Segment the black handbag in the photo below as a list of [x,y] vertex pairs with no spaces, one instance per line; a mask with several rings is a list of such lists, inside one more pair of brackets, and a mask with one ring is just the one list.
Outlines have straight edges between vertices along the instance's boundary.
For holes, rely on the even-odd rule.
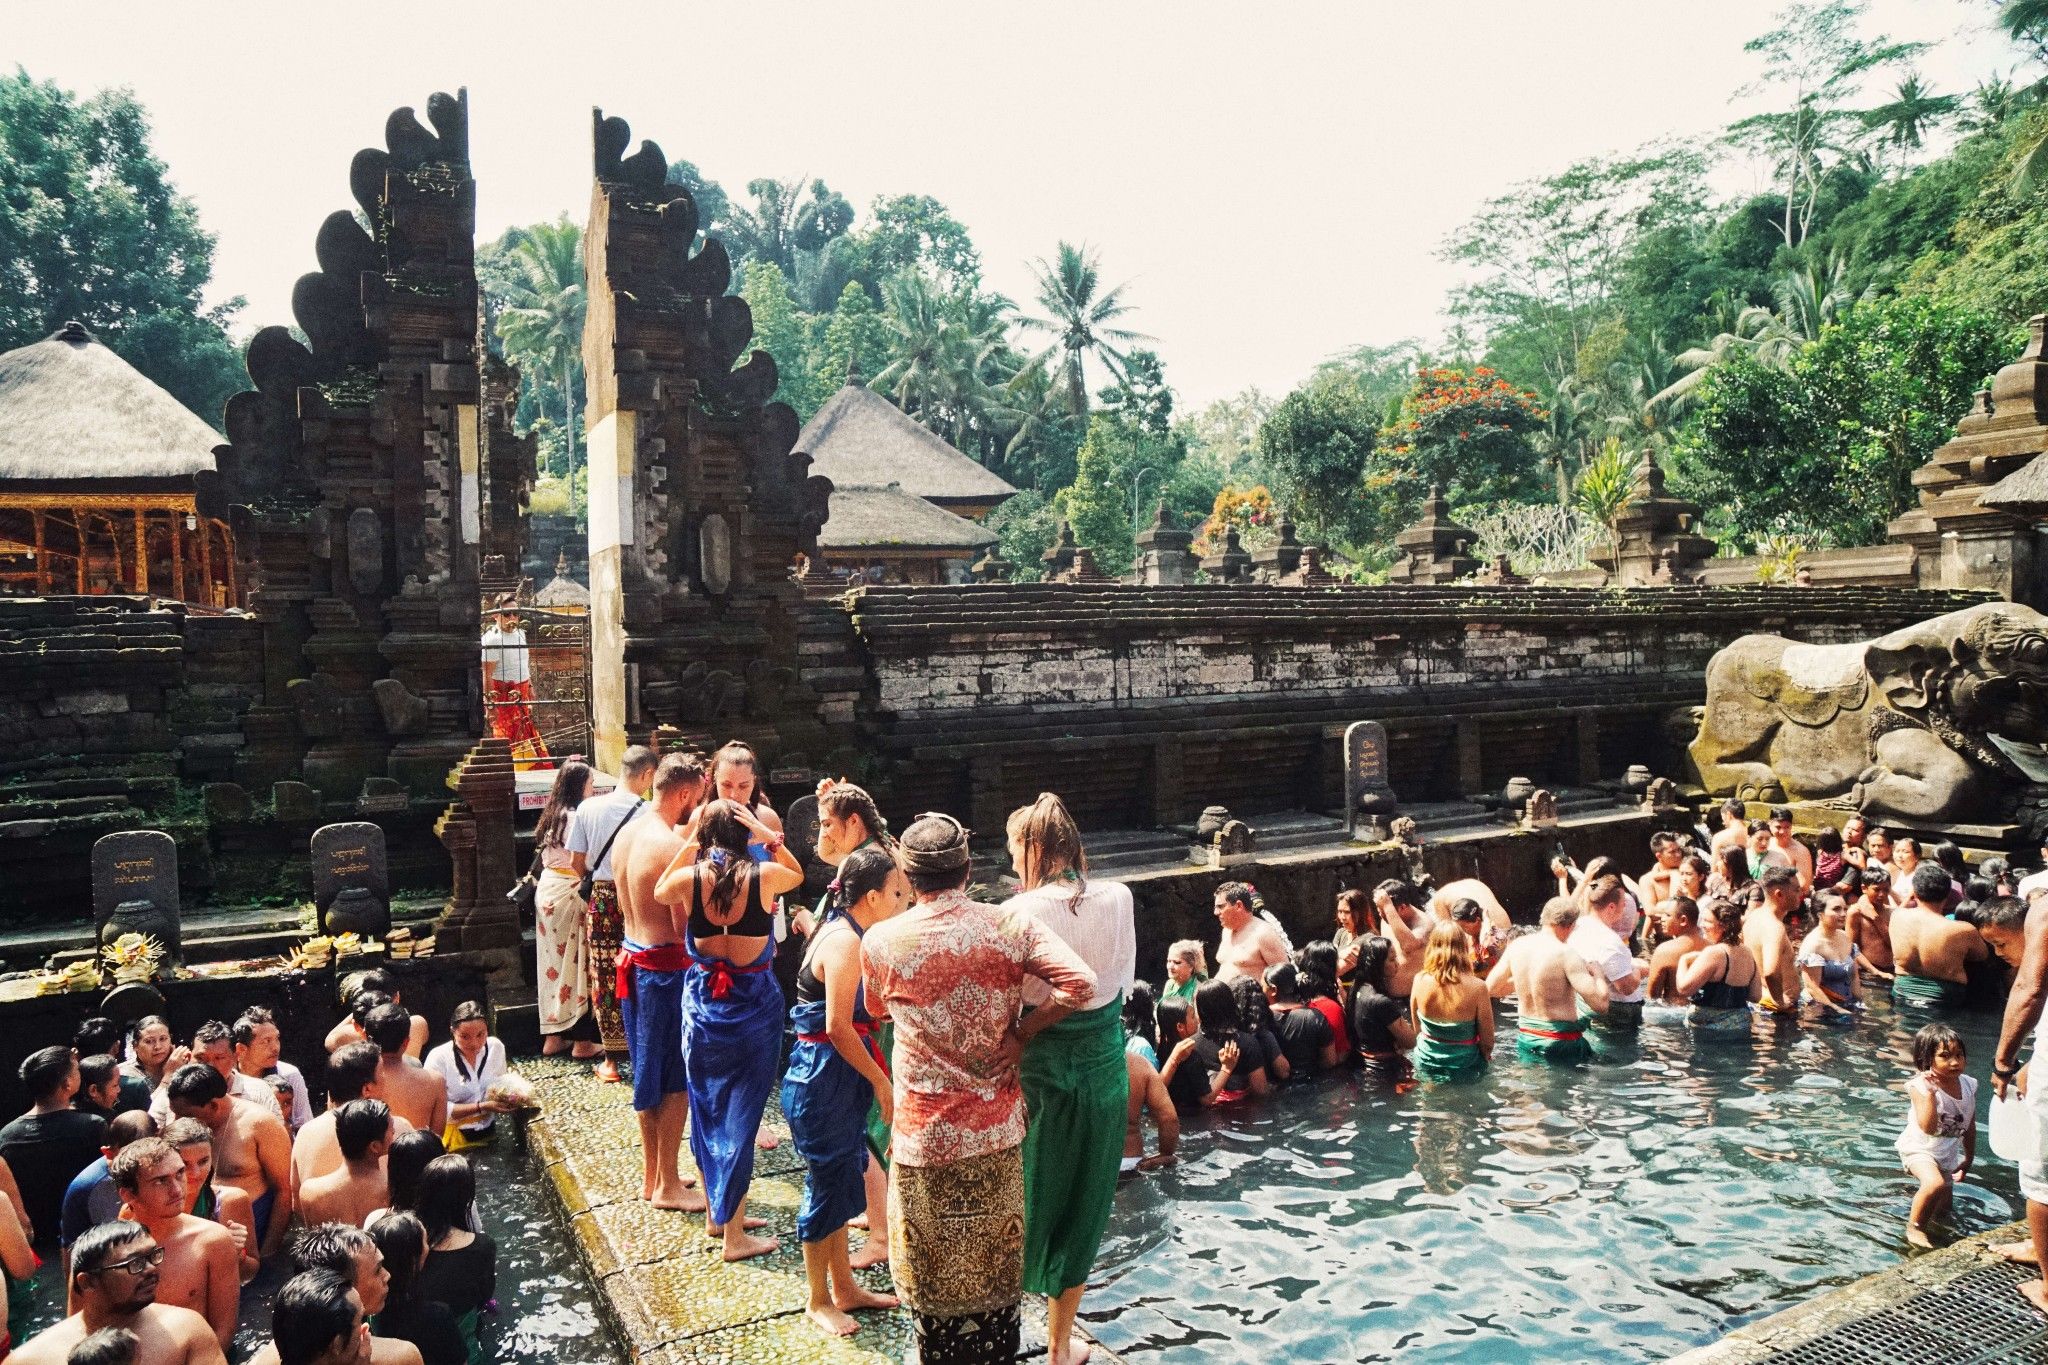
[[588,905],[594,890],[595,868],[603,864],[617,838],[626,824],[638,815],[645,802],[640,802],[620,821],[600,849],[596,857],[589,862],[588,868],[578,883],[578,896]]
[[533,861],[528,870],[507,893],[507,899],[512,902],[517,912],[530,917],[536,913],[537,883],[543,864],[543,854],[537,850]]

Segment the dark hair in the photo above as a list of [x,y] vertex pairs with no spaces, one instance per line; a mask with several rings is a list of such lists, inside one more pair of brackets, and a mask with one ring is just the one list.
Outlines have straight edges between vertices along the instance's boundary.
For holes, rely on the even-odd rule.
[[389,1280],[386,1310],[409,1307],[418,1291],[417,1279],[427,1247],[425,1227],[418,1217],[409,1212],[394,1210],[383,1214],[367,1229],[381,1252]]
[[1240,1027],[1240,1022],[1235,995],[1229,982],[1212,980],[1199,985],[1194,995],[1193,1001],[1201,1033],[1219,1044],[1233,1040]]
[[1733,796],[1724,800],[1720,808],[1721,814],[1726,818],[1736,818],[1743,817],[1746,813],[1746,802]]
[[[108,1124],[105,1146],[118,1151],[130,1143],[141,1138],[158,1135],[156,1122],[146,1109],[134,1109],[117,1114]],[[201,1129],[208,1132],[209,1146],[211,1142],[210,1130]]]
[[1992,880],[1977,874],[1967,879],[1964,884],[1963,898],[1966,902],[1979,903],[1986,901],[1996,894],[1996,886]]
[[228,1081],[210,1065],[194,1062],[184,1066],[171,1076],[165,1089],[170,1101],[198,1107],[210,1104],[228,1095]]
[[1254,901],[1252,889],[1243,882],[1229,881],[1218,886],[1214,894],[1224,900],[1242,905],[1248,912],[1252,910]]
[[1994,927],[2018,931],[2023,929],[2028,910],[2028,903],[2015,896],[1992,896],[1985,899],[1978,908],[1977,923],[1979,927]]
[[1418,889],[1411,883],[1401,879],[1390,878],[1384,880],[1375,887],[1375,895],[1383,894],[1396,903],[1412,908],[1420,906],[1422,899]]
[[81,1091],[102,1085],[119,1075],[119,1065],[111,1055],[96,1054],[80,1058],[78,1062],[81,1082]]
[[464,1000],[457,1005],[451,1013],[449,1026],[451,1033],[462,1024],[475,1021],[482,1021],[489,1025],[489,1017],[483,1005],[474,1000]]
[[275,1025],[275,1019],[269,1010],[261,1006],[250,1006],[237,1017],[231,1029],[233,1043],[238,1047],[247,1047],[253,1043],[256,1030],[265,1025]]
[[1774,864],[1765,868],[1758,879],[1758,884],[1767,889],[1782,886],[1790,882],[1797,889],[1798,875],[1794,869],[1780,864]]
[[418,1183],[414,1211],[425,1225],[430,1246],[437,1244],[454,1228],[467,1228],[475,1200],[475,1182],[473,1169],[466,1158],[457,1153],[437,1157],[426,1166]]
[[331,1221],[304,1228],[291,1240],[288,1250],[290,1260],[296,1271],[325,1270],[346,1277],[352,1284],[356,1273],[355,1258],[362,1250],[376,1245],[363,1229],[344,1223]]
[[1925,850],[1925,856],[1938,864],[1955,878],[1960,879],[1967,874],[1967,865],[1961,850],[1953,841],[1945,839],[1931,843]]
[[336,1112],[335,1137],[344,1157],[350,1160],[359,1159],[366,1154],[370,1146],[386,1137],[391,1127],[391,1111],[383,1101],[374,1099],[356,1099],[345,1104]]
[[1356,977],[1359,983],[1370,986],[1376,991],[1385,993],[1386,981],[1385,970],[1392,951],[1392,940],[1380,935],[1369,935],[1360,941],[1356,964]]
[[140,1339],[134,1331],[120,1327],[107,1327],[92,1333],[72,1348],[65,1357],[65,1365],[136,1365],[140,1348]]
[[1743,910],[1733,899],[1726,897],[1713,897],[1699,906],[1702,922],[1710,918],[1723,932],[1723,943],[1740,943],[1743,920]]
[[1264,983],[1272,988],[1275,998],[1287,1001],[1301,1001],[1304,996],[1300,971],[1292,961],[1285,961],[1267,966],[1263,974]]
[[81,1274],[96,1273],[104,1269],[108,1262],[118,1258],[112,1253],[132,1242],[149,1239],[150,1235],[138,1222],[122,1219],[115,1219],[89,1228],[72,1242],[70,1269],[74,1279]]
[[393,1141],[387,1160],[388,1206],[395,1210],[410,1210],[416,1205],[421,1176],[429,1164],[446,1154],[441,1136],[423,1128],[400,1133]]
[[1925,858],[1925,851],[1921,843],[1917,838],[1908,835],[1894,838],[1892,842],[1895,851],[1903,846],[1909,846],[1914,850],[1916,857]]
[[1888,826],[1873,823],[1866,826],[1866,844],[1871,837],[1881,837],[1888,842],[1892,842],[1892,836]]
[[1251,1034],[1271,1028],[1272,1018],[1260,981],[1250,977],[1236,977],[1227,981],[1237,1008],[1241,1029]]
[[1127,1034],[1145,1041],[1157,1054],[1159,1043],[1156,1019],[1157,1003],[1156,993],[1150,983],[1141,979],[1134,981],[1125,995],[1121,1011],[1122,1021]]
[[1770,833],[1769,821],[1764,819],[1751,819],[1746,826],[1746,833],[1750,838],[1761,833]]
[[1793,818],[1790,806],[1778,805],[1769,807],[1767,817],[1769,821],[1785,820],[1789,821]]
[[1933,1022],[1922,1027],[1914,1034],[1912,1055],[1916,1069],[1923,1071],[1932,1066],[1937,1050],[1945,1046],[1952,1046],[1967,1059],[1967,1047],[1958,1032],[1947,1023]]
[[746,767],[754,776],[754,784],[747,803],[749,808],[758,808],[765,803],[764,782],[758,757],[754,749],[743,741],[735,740],[728,742],[713,754],[708,765],[708,770],[714,779],[718,766],[723,763]]
[[906,828],[899,844],[905,875],[914,891],[922,896],[966,887],[973,875],[972,858],[968,842],[970,833],[953,817],[935,812],[921,815]]
[[[1450,908],[1450,917],[1452,921],[1461,922],[1473,920],[1482,920],[1484,916],[1484,908],[1474,898],[1464,897],[1455,901]],[[1620,885],[1617,879],[1615,885]]]
[[872,797],[864,788],[848,783],[836,783],[817,800],[820,813],[830,813],[841,820],[851,817],[860,819],[870,838],[886,846],[893,846],[894,841]]
[[138,1138],[125,1146],[109,1161],[109,1174],[118,1189],[128,1192],[136,1192],[143,1171],[169,1158],[182,1160],[177,1149],[160,1137]]
[[[701,848],[710,859],[713,874],[709,887],[702,890],[705,912],[715,925],[729,918],[735,921],[745,908],[743,896],[751,887],[745,876],[754,866],[748,851],[750,833],[738,817],[738,805],[720,798],[707,803],[701,810],[697,827]],[[722,859],[714,855],[721,852],[727,855]]]
[[1948,872],[1937,863],[1929,860],[1915,867],[1911,880],[1912,893],[1920,904],[1931,909],[1945,904],[1953,889],[1953,884]]
[[375,1081],[382,1054],[376,1044],[367,1041],[343,1045],[330,1054],[326,1064],[326,1087],[331,1102],[342,1103],[361,1097],[364,1090]]
[[1666,848],[1683,842],[1676,835],[1668,831],[1656,831],[1649,838],[1649,848],[1653,855],[1659,853]]
[[897,865],[894,854],[886,847],[868,844],[849,853],[839,865],[835,878],[837,888],[833,898],[833,910],[849,913],[853,906],[869,894],[883,889]]
[[588,763],[580,759],[571,759],[564,762],[558,771],[534,830],[534,846],[537,851],[558,847],[563,843],[570,815],[588,795],[594,771]]
[[375,991],[395,1000],[399,994],[396,980],[388,970],[381,968],[367,968],[344,976],[339,984],[340,999],[352,1008],[356,996],[365,991]]
[[1673,896],[1669,903],[1674,913],[1696,924],[1700,920],[1701,910],[1699,904],[1691,898],[1683,896]]
[[1691,852],[1682,860],[1680,865],[1681,869],[1690,869],[1698,876],[1705,878],[1712,875],[1712,864],[1705,856],[1697,852]]
[[1326,996],[1334,999],[1338,995],[1337,969],[1339,958],[1334,943],[1328,940],[1314,940],[1304,945],[1296,954],[1295,961],[1300,973],[1305,999]]
[[83,1021],[73,1034],[72,1050],[81,1057],[103,1054],[119,1057],[125,1038],[123,1028],[116,1020],[102,1016],[94,1016]]
[[1833,827],[1828,827],[1821,830],[1815,841],[1819,852],[1838,855],[1843,852],[1844,842],[1840,830]]
[[232,1035],[227,1025],[219,1020],[207,1020],[195,1029],[192,1038],[192,1047],[195,1052],[200,1052],[218,1043],[232,1043]]
[[656,795],[664,795],[678,789],[700,785],[705,777],[704,767],[697,757],[689,754],[671,753],[663,757],[656,769],[652,787]]
[[32,1100],[39,1103],[55,1095],[62,1087],[75,1062],[69,1047],[51,1046],[32,1053],[19,1064],[18,1078]]
[[1359,931],[1367,931],[1374,925],[1372,898],[1364,891],[1356,888],[1348,888],[1338,894],[1336,901],[1337,909],[1340,914],[1348,913],[1359,927]]
[[365,989],[355,994],[350,1001],[350,1015],[358,1030],[367,1034],[367,1020],[375,1010],[395,1003],[389,992],[373,989]]
[[278,1290],[272,1305],[272,1339],[281,1365],[312,1365],[353,1333],[362,1320],[360,1303],[352,1303],[353,1269],[346,1276],[320,1268],[295,1275]]
[[1169,1045],[1180,1037],[1180,1032],[1189,1014],[1190,1006],[1187,1000],[1176,998],[1159,1001],[1154,1012],[1160,1045]]
[[403,1007],[392,1004],[382,1004],[371,1010],[362,1021],[363,1032],[386,1056],[403,1052],[410,1037],[411,1025],[410,1015]]
[[650,746],[634,745],[627,748],[622,754],[620,772],[622,777],[635,777],[657,766],[660,757]]

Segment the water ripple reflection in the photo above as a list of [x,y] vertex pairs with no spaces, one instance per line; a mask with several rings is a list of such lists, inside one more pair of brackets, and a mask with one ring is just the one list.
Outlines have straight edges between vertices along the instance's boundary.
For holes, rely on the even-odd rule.
[[[1681,1025],[1648,1023],[1639,1042],[1575,1072],[1528,1066],[1504,1052],[1481,1083],[1389,1094],[1352,1076],[1286,1092],[1263,1106],[1190,1120],[1178,1167],[1123,1184],[1087,1303],[1088,1325],[1110,1348],[1137,1361],[1554,1361],[1662,1359],[1718,1337],[1739,1324],[1898,1261],[1910,1185],[1891,1146],[1904,1121],[1910,1033],[1919,1021],[1878,1004],[1855,1027],[1795,1029],[1763,1023],[1751,1040],[1696,1042]],[[1959,1230],[1973,1233],[2011,1218],[2020,1207],[2012,1168],[1986,1153],[1956,1201]],[[1978,1017],[1961,1024],[1976,1073],[1987,1073],[1997,1021]]]

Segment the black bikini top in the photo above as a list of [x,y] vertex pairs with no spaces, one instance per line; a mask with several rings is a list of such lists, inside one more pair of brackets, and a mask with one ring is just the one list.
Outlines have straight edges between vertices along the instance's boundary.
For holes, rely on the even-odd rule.
[[762,891],[759,865],[751,863],[740,874],[740,899],[745,908],[736,921],[730,924],[714,923],[704,905],[702,876],[693,883],[691,909],[687,924],[689,936],[694,940],[725,934],[741,937],[771,937],[773,933],[773,918]]

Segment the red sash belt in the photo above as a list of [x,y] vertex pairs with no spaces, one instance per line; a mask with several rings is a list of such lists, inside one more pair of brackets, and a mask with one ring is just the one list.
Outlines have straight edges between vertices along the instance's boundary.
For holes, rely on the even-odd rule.
[[[885,1075],[889,1074],[888,1063],[875,1040],[876,1024],[872,1021],[855,1020],[852,1025],[866,1051]],[[820,1045],[831,1045],[829,1034],[821,1033],[802,1033],[797,1035],[799,1041]]]
[[1522,1023],[1519,1027],[1520,1032],[1540,1039],[1560,1041],[1573,1041],[1583,1039],[1583,1031],[1560,1032],[1532,1027]]
[[692,960],[685,946],[678,942],[622,952],[616,971],[616,995],[622,1000],[631,998],[632,968],[636,966],[650,971],[665,972],[681,971],[690,965]]
[[[689,965],[707,971],[711,976],[710,994],[713,999],[721,999],[728,995],[732,986],[733,978],[735,974],[754,974],[769,970],[773,960],[765,954],[763,960],[747,965],[736,964],[721,958],[700,958],[686,957]],[[672,945],[682,952],[681,945]]]

